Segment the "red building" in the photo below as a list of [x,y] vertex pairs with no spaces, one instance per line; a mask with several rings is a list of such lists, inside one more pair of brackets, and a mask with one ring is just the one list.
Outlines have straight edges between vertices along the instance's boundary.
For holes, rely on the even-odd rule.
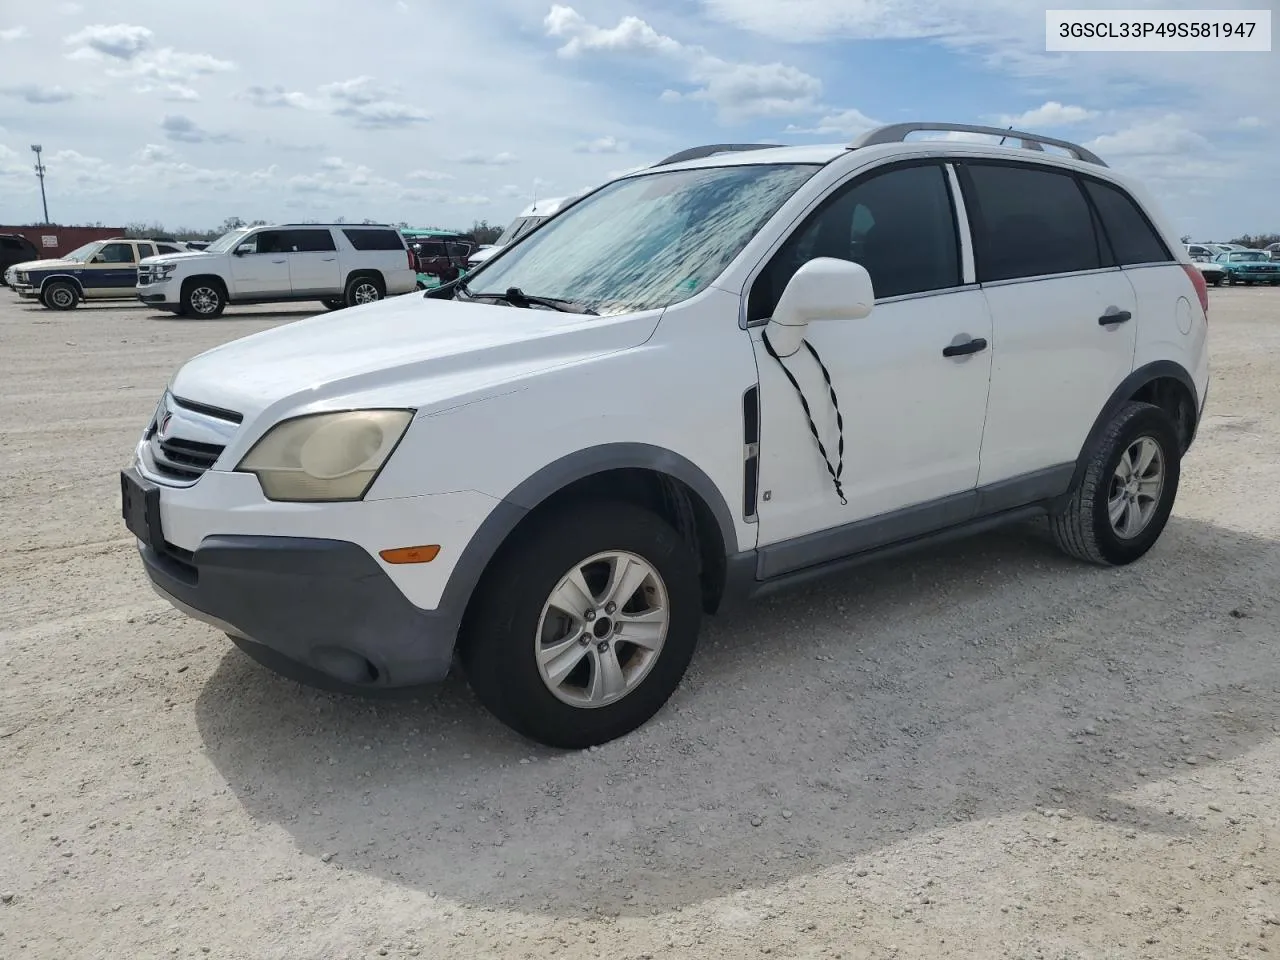
[[125,227],[106,227],[39,225],[24,225],[18,226],[0,225],[0,234],[16,234],[26,237],[36,248],[40,259],[53,259],[70,252],[91,241],[123,236]]

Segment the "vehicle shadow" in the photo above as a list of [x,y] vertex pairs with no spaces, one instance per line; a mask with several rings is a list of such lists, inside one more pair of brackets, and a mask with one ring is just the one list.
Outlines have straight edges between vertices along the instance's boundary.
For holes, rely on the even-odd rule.
[[1090,567],[1061,557],[1037,526],[1020,527],[862,570],[710,620],[690,674],[672,701],[647,727],[598,750],[569,754],[533,746],[494,721],[455,678],[424,702],[372,702],[314,692],[268,673],[231,647],[197,699],[196,716],[207,753],[252,818],[286,829],[302,851],[340,866],[469,903],[566,917],[594,910],[644,915],[818,871],[923,833],[1046,805],[1112,823],[1120,830],[1190,836],[1197,822],[1126,801],[1124,794],[1150,778],[1187,774],[1271,740],[1280,700],[1273,645],[1280,614],[1273,592],[1280,545],[1194,520],[1175,517],[1155,551],[1123,571]]

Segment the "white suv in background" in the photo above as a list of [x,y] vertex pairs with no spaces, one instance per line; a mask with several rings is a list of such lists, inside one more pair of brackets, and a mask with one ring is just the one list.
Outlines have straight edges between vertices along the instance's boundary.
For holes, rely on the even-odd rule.
[[[962,125],[894,124],[842,146],[700,148],[601,186],[477,271],[423,295],[357,308],[358,322],[322,315],[231,342],[190,360],[175,373],[121,478],[124,517],[154,588],[190,615],[215,625],[258,661],[312,684],[371,692],[441,680],[456,655],[481,701],[517,731],[548,744],[578,748],[616,738],[648,720],[674,692],[693,655],[702,616],[740,600],[913,546],[1045,515],[1062,550],[1086,562],[1123,566],[1144,556],[1164,530],[1205,402],[1208,377],[1206,282],[1145,192],[1081,146],[1030,134]],[[1019,146],[907,138],[937,128],[1012,138]]]
[[319,300],[330,310],[372,302],[416,289],[416,277],[411,256],[399,231],[387,225],[350,225],[288,224],[235,229],[200,251],[143,259],[138,267],[137,296],[145,304],[183,315],[217,317],[227,305]]

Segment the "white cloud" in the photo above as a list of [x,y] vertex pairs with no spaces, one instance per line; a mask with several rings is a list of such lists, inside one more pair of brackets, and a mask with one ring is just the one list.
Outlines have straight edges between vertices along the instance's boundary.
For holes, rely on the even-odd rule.
[[29,35],[26,27],[20,25],[14,27],[0,30],[0,41],[13,41],[27,37]]
[[406,179],[419,182],[434,182],[450,180],[454,179],[453,175],[443,172],[425,169],[418,169],[407,173]]
[[355,78],[325,85],[320,88],[320,94],[328,98],[330,112],[353,122],[358,126],[379,128],[401,127],[431,120],[430,115],[416,107],[394,100],[392,90],[379,86],[373,78],[368,76],[360,76]]
[[605,136],[592,140],[579,142],[574,148],[576,152],[594,154],[612,154],[622,152],[628,148],[627,144],[612,136]]
[[1257,116],[1245,116],[1239,118],[1236,122],[1236,126],[1241,129],[1250,130],[1255,130],[1265,128],[1270,126],[1270,121]]
[[813,127],[788,126],[787,131],[821,135],[831,135],[852,138],[881,125],[879,121],[872,119],[857,109],[848,109],[822,117]]
[[304,93],[287,90],[283,85],[276,85],[269,87],[257,85],[250,87],[238,96],[256,106],[264,108],[278,108],[285,107],[301,109],[307,109],[315,106],[315,102]]
[[492,202],[490,198],[482,194],[472,194],[470,195],[453,195],[449,196],[446,202],[452,205],[463,206],[484,206],[488,205]]
[[21,99],[32,105],[46,105],[66,102],[74,99],[76,95],[60,86],[46,86],[33,83],[20,85],[0,88],[0,94]]
[[656,30],[650,24],[633,16],[623,17],[615,27],[605,28],[591,23],[572,7],[556,4],[543,20],[547,35],[564,41],[556,52],[561,58],[572,59],[588,54],[645,56],[674,66],[693,90],[668,89],[659,97],[663,102],[706,101],[713,104],[722,120],[734,121],[758,117],[797,115],[818,110],[823,85],[819,79],[795,67],[777,62],[767,63],[731,62],[713,54],[702,46],[685,44]]
[[154,45],[154,33],[149,29],[142,26],[119,23],[112,25],[92,25],[66,37],[64,42],[75,48],[69,56],[75,59],[89,59],[97,55],[128,61],[132,61]]
[[178,156],[174,150],[166,146],[157,144],[146,144],[136,155],[138,160],[144,164],[167,163],[176,161]]
[[1209,141],[1201,134],[1187,127],[1183,118],[1177,115],[1168,115],[1161,118],[1138,124],[1112,134],[1101,135],[1086,144],[1105,159],[1109,156],[1116,157],[1144,157],[1178,155],[1200,152],[1209,148]]
[[498,191],[499,196],[507,198],[514,198],[526,195],[526,189],[513,184],[508,184],[501,187]]
[[154,32],[143,26],[119,23],[111,25],[92,25],[66,37],[64,42],[73,48],[67,57],[72,60],[108,63],[106,74],[114,78],[131,78],[141,81],[133,88],[139,93],[161,92],[166,101],[195,101],[200,97],[191,84],[198,79],[237,69],[236,63],[204,53],[190,53],[156,45]]
[[503,151],[495,154],[486,154],[478,152],[469,152],[460,156],[457,162],[465,165],[476,166],[507,166],[518,162],[518,158],[512,153]]
[[1014,116],[1004,115],[999,120],[1000,126],[1011,126],[1018,129],[1033,131],[1037,128],[1062,126],[1082,122],[1096,117],[1097,113],[1076,105],[1067,105],[1054,101],[1049,101],[1039,107]]
[[192,143],[224,143],[234,141],[238,138],[226,133],[215,133],[204,129],[189,117],[179,114],[171,114],[165,116],[159,125],[167,138],[171,140]]

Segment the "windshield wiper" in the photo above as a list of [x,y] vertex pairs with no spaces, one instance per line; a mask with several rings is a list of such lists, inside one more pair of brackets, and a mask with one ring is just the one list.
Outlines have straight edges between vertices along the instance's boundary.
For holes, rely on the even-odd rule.
[[509,287],[505,293],[464,291],[469,298],[491,298],[505,301],[517,307],[543,306],[561,312],[590,315],[597,315],[596,311],[580,303],[570,300],[529,295],[517,287]]

